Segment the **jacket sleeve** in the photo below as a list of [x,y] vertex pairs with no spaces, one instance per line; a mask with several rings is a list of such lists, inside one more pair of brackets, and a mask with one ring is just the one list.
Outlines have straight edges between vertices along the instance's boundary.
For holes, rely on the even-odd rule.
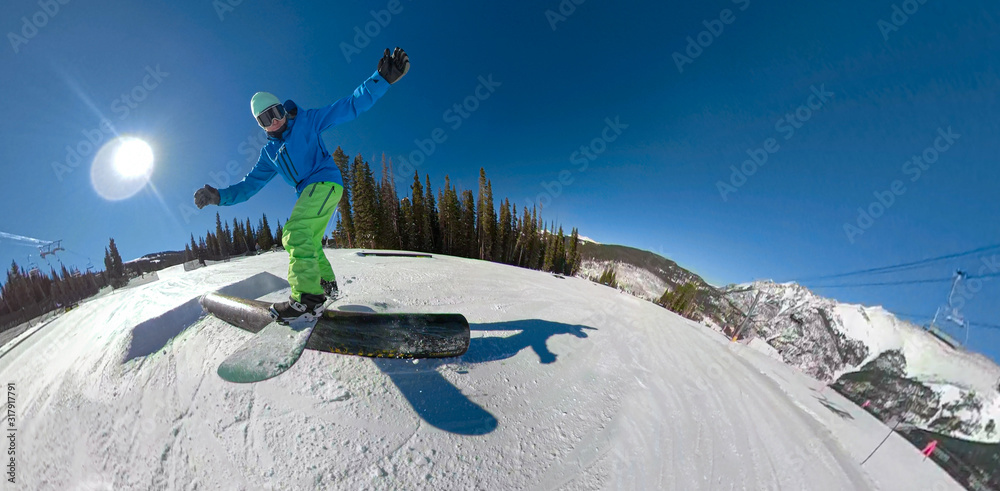
[[322,132],[335,125],[350,121],[354,119],[363,112],[371,108],[377,100],[386,93],[390,85],[376,72],[354,90],[352,95],[341,99],[326,107],[310,110],[313,130],[317,132]]
[[276,175],[277,171],[265,157],[263,148],[261,154],[257,163],[251,171],[239,182],[226,188],[219,190],[220,198],[220,206],[229,206],[244,202],[257,193],[261,189]]

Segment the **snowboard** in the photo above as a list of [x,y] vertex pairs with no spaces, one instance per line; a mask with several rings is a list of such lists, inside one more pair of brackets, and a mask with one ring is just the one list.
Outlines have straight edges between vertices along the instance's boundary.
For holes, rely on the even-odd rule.
[[305,348],[317,322],[318,318],[299,320],[286,324],[271,322],[252,338],[248,340],[219,366],[217,372],[222,379],[235,383],[249,383],[263,381],[279,375],[291,367],[298,360]]
[[203,308],[216,317],[234,326],[257,334],[225,362],[225,376],[221,365],[218,373],[224,378],[254,381],[274,377],[291,367],[305,349],[360,356],[387,358],[435,358],[461,356],[469,348],[470,334],[468,321],[461,314],[445,313],[375,313],[325,310],[313,325],[285,326],[272,322],[268,312],[270,303],[213,293],[201,298]]

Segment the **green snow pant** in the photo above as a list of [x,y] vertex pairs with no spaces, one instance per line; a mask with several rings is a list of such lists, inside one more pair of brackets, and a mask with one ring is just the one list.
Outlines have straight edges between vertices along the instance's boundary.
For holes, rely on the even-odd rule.
[[284,225],[282,236],[282,243],[289,255],[288,281],[291,287],[291,296],[296,301],[301,301],[301,294],[324,295],[320,280],[336,280],[331,266],[322,249],[322,241],[324,233],[343,194],[343,186],[329,182],[319,182],[308,185],[297,200],[290,217]]

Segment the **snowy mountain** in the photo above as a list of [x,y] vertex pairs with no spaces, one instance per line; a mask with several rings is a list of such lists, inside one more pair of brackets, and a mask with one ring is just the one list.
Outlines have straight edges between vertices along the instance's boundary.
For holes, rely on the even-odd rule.
[[655,302],[668,290],[673,291],[688,282],[696,286],[695,302],[698,309],[693,317],[714,326],[724,326],[736,320],[738,312],[726,300],[718,289],[710,285],[698,275],[681,267],[677,263],[651,252],[625,246],[584,243],[580,245],[581,265],[578,275],[585,278],[596,279],[606,267],[611,266],[616,271],[619,289],[640,298]]
[[732,294],[733,303],[747,310],[757,292],[761,294],[753,324],[756,334],[776,349],[784,361],[833,386],[859,403],[870,400],[876,413],[892,416],[903,416],[903,420],[920,428],[970,440],[994,443],[1000,442],[1000,430],[993,429],[1000,420],[1000,366],[983,355],[955,348],[917,325],[901,320],[882,308],[841,303],[815,295],[805,287],[792,283],[755,282],[730,289],[748,291]]
[[8,384],[8,420],[13,461],[6,478],[18,489],[380,489],[960,489],[960,485],[903,438],[892,434],[864,466],[859,464],[885,436],[886,427],[858,405],[753,347],[729,341],[726,337],[653,304],[581,278],[557,276],[498,264],[436,255],[432,258],[361,257],[348,250],[326,250],[346,296],[334,309],[395,312],[460,312],[472,323],[472,341],[463,357],[420,361],[373,359],[308,350],[290,370],[275,379],[248,385],[229,384],[217,376],[216,368],[252,335],[201,313],[198,296],[223,288],[267,301],[287,295],[287,253],[273,252],[186,271],[180,265],[157,272],[158,280],[94,298],[5,344],[0,357],[0,379]]
[[[618,246],[582,247],[584,260],[580,276],[596,278],[609,264],[615,267],[620,288],[624,291],[651,301],[657,300],[666,288],[673,289],[686,282],[694,282],[699,289],[698,314],[706,324],[731,334],[731,329],[740,323],[757,293],[762,294],[749,328],[755,331],[752,335],[764,341],[760,347],[784,362],[842,391],[859,404],[871,401],[873,412],[885,417],[898,416],[920,428],[964,439],[992,443],[1000,443],[1000,366],[982,355],[954,348],[921,327],[899,319],[882,308],[848,304],[817,296],[803,286],[791,283],[758,282],[715,289],[694,274],[673,262],[649,252]],[[891,364],[892,370],[879,368]],[[876,378],[884,383],[870,383]],[[891,384],[887,376],[896,377]]]

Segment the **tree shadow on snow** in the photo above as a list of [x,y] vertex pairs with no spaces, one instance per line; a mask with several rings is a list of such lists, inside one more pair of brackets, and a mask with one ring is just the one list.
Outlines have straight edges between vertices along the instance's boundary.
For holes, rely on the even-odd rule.
[[[495,416],[471,400],[441,374],[438,369],[443,366],[485,363],[511,358],[524,349],[532,348],[542,364],[555,363],[558,357],[547,348],[546,341],[556,335],[570,334],[580,338],[587,338],[586,330],[595,330],[588,326],[571,325],[539,320],[522,320],[518,321],[487,324],[474,324],[469,327],[473,331],[521,331],[509,337],[481,337],[471,339],[469,351],[461,357],[439,359],[407,360],[377,358],[373,360],[376,366],[389,377],[421,419],[439,429],[460,435],[481,435],[490,433],[497,428],[498,422]],[[367,306],[341,306],[341,310],[375,312]],[[467,373],[463,367],[455,372],[461,374]]]

